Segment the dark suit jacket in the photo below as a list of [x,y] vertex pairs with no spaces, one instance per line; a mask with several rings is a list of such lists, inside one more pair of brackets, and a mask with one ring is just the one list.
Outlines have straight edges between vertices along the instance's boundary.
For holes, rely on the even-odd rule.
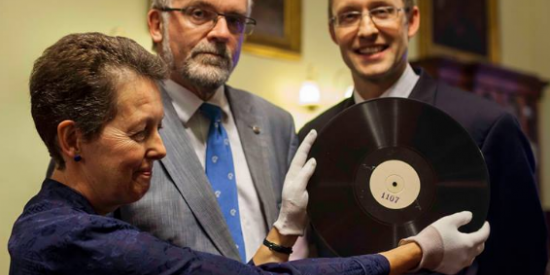
[[[478,274],[483,275],[504,274],[525,275],[529,274],[543,275],[547,262],[547,229],[537,190],[535,178],[535,163],[531,149],[514,116],[508,113],[494,103],[472,94],[436,81],[425,73],[421,71],[420,78],[409,97],[432,105],[447,113],[465,128],[482,151],[489,171],[491,185],[489,213],[487,219],[491,226],[491,234],[486,244],[485,250],[477,259],[479,267]],[[338,114],[355,103],[352,97],[336,105],[305,125],[298,134],[301,141],[312,128],[319,132]]]

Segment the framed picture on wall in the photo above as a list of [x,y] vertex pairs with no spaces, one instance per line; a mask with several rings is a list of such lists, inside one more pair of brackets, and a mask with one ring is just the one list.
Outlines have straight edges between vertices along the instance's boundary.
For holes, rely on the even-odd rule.
[[301,52],[301,10],[302,0],[260,0],[254,2],[251,17],[257,21],[257,24],[252,35],[248,36],[243,46],[243,50],[247,52],[264,56],[289,59],[299,59]]
[[499,62],[499,43],[497,16],[497,0],[421,0],[417,1],[421,14],[421,23],[419,37],[419,53],[421,57],[440,55],[455,57],[461,60],[467,61],[478,60],[494,62]]

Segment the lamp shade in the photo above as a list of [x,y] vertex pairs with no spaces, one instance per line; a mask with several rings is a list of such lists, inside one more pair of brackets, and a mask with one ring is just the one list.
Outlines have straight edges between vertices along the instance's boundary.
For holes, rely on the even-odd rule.
[[320,91],[319,87],[315,81],[308,80],[303,82],[299,92],[299,103],[302,105],[316,105],[319,103],[320,99]]

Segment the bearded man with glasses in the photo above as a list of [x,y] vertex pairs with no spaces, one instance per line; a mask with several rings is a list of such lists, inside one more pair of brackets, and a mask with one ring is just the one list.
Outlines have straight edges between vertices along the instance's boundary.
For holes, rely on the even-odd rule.
[[[331,108],[304,126],[299,133],[300,140],[313,128],[320,132],[331,119],[349,107],[366,100],[382,97],[398,97],[416,99],[432,105],[444,111],[460,123],[477,143],[485,158],[490,177],[490,205],[487,219],[491,226],[491,233],[484,250],[469,269],[463,270],[461,274],[491,275],[496,274],[544,274],[547,261],[547,230],[537,190],[535,176],[535,163],[530,146],[515,117],[494,103],[472,94],[436,81],[419,68],[413,69],[407,61],[407,54],[410,39],[416,35],[420,21],[420,12],[412,0],[329,0],[329,31],[333,41],[338,45],[343,59],[350,70],[354,84],[354,92],[352,96]],[[330,252],[317,241],[320,256],[331,256]]]
[[[176,245],[223,256],[247,262],[262,243],[268,231],[276,220],[281,206],[281,194],[286,172],[297,148],[298,141],[291,115],[266,101],[250,93],[229,86],[225,84],[238,62],[244,37],[253,31],[256,21],[250,17],[252,0],[153,0],[148,16],[148,24],[155,51],[169,64],[171,71],[170,79],[161,83],[165,116],[161,133],[168,155],[155,166],[150,190],[141,200],[127,207],[122,207],[117,216],[160,238]],[[214,131],[219,134],[217,143]],[[219,116],[211,117],[212,112]]]

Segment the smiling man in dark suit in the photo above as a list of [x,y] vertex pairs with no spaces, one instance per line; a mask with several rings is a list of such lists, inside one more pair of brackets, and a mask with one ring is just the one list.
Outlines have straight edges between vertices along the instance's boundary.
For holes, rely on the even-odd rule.
[[436,81],[420,69],[414,71],[407,60],[408,42],[418,31],[420,19],[419,11],[412,0],[329,0],[330,33],[333,41],[339,46],[343,60],[351,71],[355,89],[352,97],[341,102],[304,126],[298,135],[302,138],[313,128],[320,133],[330,120],[349,107],[366,100],[382,97],[399,97],[415,99],[432,105],[442,110],[454,118],[466,129],[482,151],[489,171],[491,184],[491,200],[487,219],[491,225],[491,234],[486,244],[485,250],[477,259],[475,264],[463,273],[468,274],[488,275],[495,274],[543,274],[547,260],[547,235],[546,226],[535,182],[535,163],[528,141],[520,129],[516,119],[497,105],[474,95]]

